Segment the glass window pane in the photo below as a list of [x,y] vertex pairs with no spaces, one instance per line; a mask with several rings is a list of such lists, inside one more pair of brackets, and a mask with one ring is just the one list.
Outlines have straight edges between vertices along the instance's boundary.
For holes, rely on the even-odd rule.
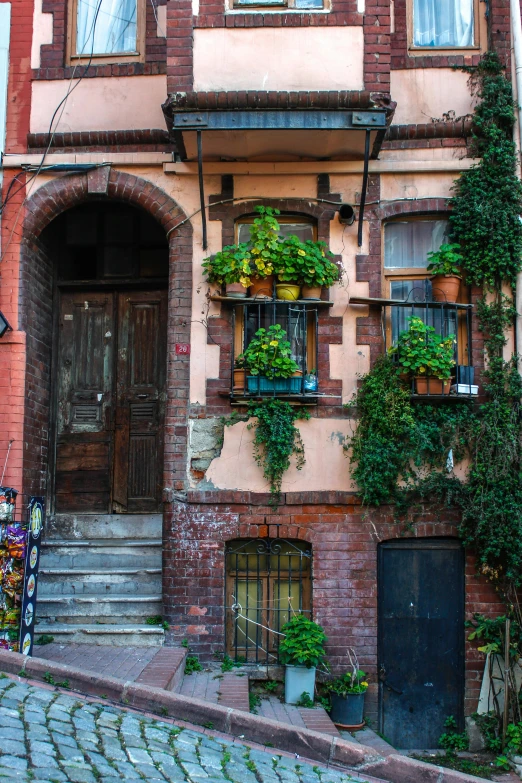
[[273,618],[270,627],[279,633],[285,623],[295,614],[299,612],[302,602],[302,596],[301,585],[299,581],[290,581],[284,580],[274,581],[273,586],[274,592],[272,606]]
[[323,9],[323,0],[296,0],[295,5],[296,8],[304,8]]
[[[293,235],[298,237],[301,241],[314,240],[314,225],[309,222],[299,222],[297,219],[296,222],[288,223],[280,223],[280,236],[285,237]],[[248,242],[250,238],[251,222],[238,223],[238,243]]]
[[472,46],[474,42],[474,15],[473,0],[414,0],[413,12],[414,22],[414,44],[418,46],[451,48]]
[[412,221],[389,222],[385,227],[385,268],[426,268],[428,264],[427,254],[438,249],[443,243],[448,242],[449,232],[449,220],[418,220]]
[[267,329],[275,323],[280,325],[286,331],[287,339],[291,343],[292,357],[301,368],[306,356],[306,312],[302,309],[276,304],[274,316],[274,307],[270,305],[248,306],[247,311],[244,348],[247,347],[258,329],[262,328]]
[[233,585],[237,593],[233,598],[227,595],[227,603],[230,607],[234,598],[238,608],[239,616],[235,623],[234,636],[237,628],[237,646],[241,648],[249,648],[254,649],[263,643],[260,626],[255,623],[261,623],[263,595],[262,584],[261,580],[242,580]]
[[77,0],[77,19],[76,54],[88,56],[92,54],[109,54],[135,52],[137,45],[137,0]]
[[[396,343],[401,332],[408,330],[408,319],[413,316],[423,319],[424,323],[435,328],[436,333],[446,337],[450,335],[457,335],[457,310],[445,307],[444,311],[440,308],[413,307],[412,308],[400,307],[391,307],[392,343]],[[414,303],[420,303],[431,300],[431,282],[427,280],[402,280],[398,281],[391,281],[390,294],[392,299],[407,301]]]

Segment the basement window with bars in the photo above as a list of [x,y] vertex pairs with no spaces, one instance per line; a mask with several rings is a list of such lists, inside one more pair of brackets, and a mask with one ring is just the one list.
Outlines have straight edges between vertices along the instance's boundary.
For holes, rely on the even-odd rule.
[[310,544],[301,541],[279,538],[241,539],[227,542],[225,552],[226,583],[225,588],[226,652],[236,660],[248,663],[274,664],[278,662],[278,646],[282,626],[298,611],[311,617],[311,571],[312,549]]

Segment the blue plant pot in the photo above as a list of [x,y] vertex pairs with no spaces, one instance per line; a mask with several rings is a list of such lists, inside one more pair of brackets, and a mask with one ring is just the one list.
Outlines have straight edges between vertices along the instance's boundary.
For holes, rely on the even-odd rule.
[[331,693],[331,708],[330,717],[334,723],[344,726],[359,726],[363,721],[365,694],[348,694],[344,697],[337,694]]
[[263,376],[247,376],[247,383],[248,391],[252,393],[274,392],[285,393],[299,393],[301,390],[301,377],[281,378],[270,378]]

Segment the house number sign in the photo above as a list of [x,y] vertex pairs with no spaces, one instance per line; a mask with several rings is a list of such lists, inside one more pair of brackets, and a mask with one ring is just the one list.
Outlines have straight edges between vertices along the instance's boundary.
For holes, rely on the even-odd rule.
[[175,347],[175,351],[177,355],[189,355],[190,353],[190,344],[176,344]]

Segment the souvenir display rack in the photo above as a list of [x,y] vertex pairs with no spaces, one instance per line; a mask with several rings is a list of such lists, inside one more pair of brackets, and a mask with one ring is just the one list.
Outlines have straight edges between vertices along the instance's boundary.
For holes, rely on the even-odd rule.
[[44,515],[42,498],[32,497],[25,515],[17,511],[16,506],[17,491],[11,488],[0,487],[0,648],[31,655],[34,638],[34,628],[40,546]]

